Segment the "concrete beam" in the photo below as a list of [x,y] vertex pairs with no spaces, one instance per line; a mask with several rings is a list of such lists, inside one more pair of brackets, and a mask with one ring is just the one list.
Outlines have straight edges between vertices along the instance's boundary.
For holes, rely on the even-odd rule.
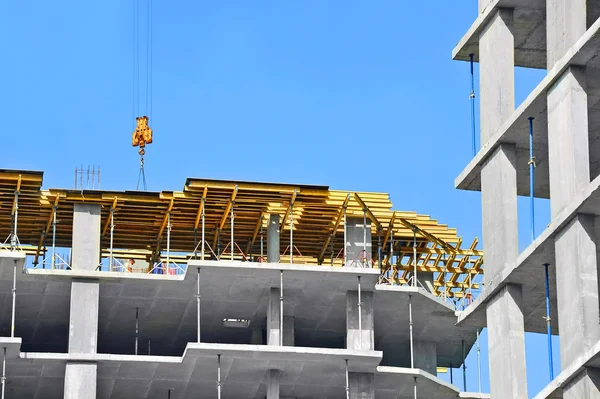
[[548,92],[548,137],[551,213],[553,218],[590,184],[589,138],[588,127],[588,105],[586,89],[586,79],[585,68],[573,67],[568,68]]
[[100,262],[101,251],[100,247],[101,243],[101,208],[99,204],[76,203],[74,206],[73,223],[72,246],[72,269],[78,269],[92,271],[96,270]]
[[373,292],[361,291],[361,325],[359,325],[358,291],[348,291],[346,297],[346,348],[361,351],[370,351],[374,350],[374,325]]
[[271,214],[269,220],[267,231],[267,259],[269,263],[278,263],[280,260],[280,221],[279,215],[275,214]]
[[524,325],[522,309],[522,296],[521,287],[517,285],[507,285],[487,304],[488,336],[490,390],[492,397],[503,398],[527,398],[527,387],[524,336]]
[[550,70],[565,54],[577,41],[586,32],[586,0],[546,0],[547,61],[547,69]]
[[600,397],[600,369],[594,368],[586,368],[563,388],[563,399],[594,399]]
[[97,363],[75,362],[67,362],[66,366],[64,384],[64,399],[80,399],[84,398],[89,399],[95,399],[97,394]]

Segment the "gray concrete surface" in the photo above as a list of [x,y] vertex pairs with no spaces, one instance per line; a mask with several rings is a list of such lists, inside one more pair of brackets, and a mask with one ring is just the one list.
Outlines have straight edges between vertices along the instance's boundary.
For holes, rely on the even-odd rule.
[[71,264],[73,269],[79,269],[92,271],[96,269],[100,262],[101,228],[101,206],[97,204],[76,203],[74,206],[73,218],[72,251]]
[[[525,196],[529,194],[529,117],[534,117],[534,150],[536,162],[534,195],[540,198],[549,198],[548,137],[547,94],[553,85],[570,65],[586,66],[587,72],[586,78],[588,101],[588,111],[592,116],[600,106],[600,80],[597,72],[600,67],[600,60],[596,56],[600,50],[600,20],[597,20],[554,67],[548,71],[547,75],[487,142],[483,142],[480,150],[455,180],[455,185],[458,189],[481,191],[481,167],[501,143],[511,143],[516,145],[517,194]],[[600,174],[600,120],[591,117],[589,121],[590,143],[590,171],[592,179]]]
[[546,8],[547,28],[547,68],[551,69],[564,55],[586,31],[586,0],[548,0]]
[[374,350],[375,342],[374,323],[373,292],[369,291],[361,292],[360,304],[362,304],[359,317],[359,304],[358,291],[348,291],[346,297],[346,348],[356,350]]
[[372,373],[361,373],[349,372],[349,387],[350,399],[375,399],[375,375]]
[[[368,263],[372,260],[371,256],[372,252],[371,223],[367,217],[366,232],[364,226],[365,226],[363,218],[358,218],[348,217],[346,225],[346,249],[347,265],[351,267],[371,267]],[[366,247],[367,260],[365,260],[364,248]],[[365,245],[365,233],[366,235],[366,246]]]
[[278,263],[280,260],[281,249],[280,248],[280,219],[279,215],[275,214],[271,214],[269,218],[269,222],[267,230],[267,258],[268,262],[273,263]]
[[96,398],[97,388],[97,364],[94,362],[67,362],[65,366],[64,389],[64,399],[83,399],[81,398],[91,399]]
[[96,353],[98,341],[98,319],[99,297],[99,283],[94,281],[80,281],[74,280],[71,284],[70,315],[69,328],[69,338],[68,353]]

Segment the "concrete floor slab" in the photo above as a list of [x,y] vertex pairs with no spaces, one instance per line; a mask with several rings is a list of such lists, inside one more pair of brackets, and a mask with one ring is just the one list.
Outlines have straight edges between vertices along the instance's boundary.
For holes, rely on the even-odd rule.
[[[481,191],[481,167],[497,147],[502,143],[511,143],[516,145],[517,193],[524,196],[529,195],[529,117],[534,117],[534,154],[536,158],[535,183],[534,192],[537,198],[549,198],[548,140],[547,127],[547,93],[569,65],[585,66],[590,70],[600,68],[600,59],[596,56],[600,51],[600,20],[597,20],[546,76],[511,116],[487,142],[483,143],[477,154],[455,180],[455,185],[458,189]],[[594,178],[600,174],[600,119],[592,117],[600,106],[600,82],[596,77],[597,73],[589,73],[587,82],[589,118],[591,178]]]
[[469,61],[469,55],[474,54],[475,61],[479,61],[479,37],[496,11],[501,8],[509,8],[514,9],[515,65],[530,68],[546,69],[546,47],[545,0],[492,0],[481,13],[454,49],[452,55],[454,60]]
[[554,237],[576,214],[583,213],[600,216],[600,177],[596,177],[586,189],[572,201],[570,205],[560,212],[534,242],[527,247],[518,257],[515,263],[507,266],[497,275],[492,277],[479,296],[470,306],[458,314],[458,325],[464,325],[482,327],[486,326],[485,304],[506,284],[511,283],[522,285],[525,323],[525,331],[529,332],[546,333],[546,323],[544,319],[546,313],[545,296],[545,290],[544,263],[550,263],[549,273],[551,308],[551,322],[553,334],[558,334],[558,321],[556,296],[556,276],[554,267],[555,261],[555,254]]

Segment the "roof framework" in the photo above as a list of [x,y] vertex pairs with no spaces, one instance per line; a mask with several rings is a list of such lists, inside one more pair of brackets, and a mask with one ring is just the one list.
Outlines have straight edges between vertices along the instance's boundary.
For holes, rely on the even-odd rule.
[[[235,246],[245,251],[234,254],[239,259],[259,259],[261,236],[265,242],[269,214],[281,214],[281,234],[280,239],[282,262],[289,261],[290,229],[293,229],[294,263],[343,265],[344,209],[348,218],[368,218],[371,222],[371,233],[373,240],[373,266],[382,268],[382,283],[405,285],[416,263],[418,272],[435,272],[435,294],[451,297],[464,297],[470,289],[479,287],[474,281],[476,276],[483,273],[483,253],[476,249],[477,239],[465,250],[455,229],[439,223],[427,215],[395,210],[387,193],[330,190],[328,186],[316,186],[215,180],[188,178],[182,191],[153,192],[57,189],[42,189],[43,172],[0,169],[0,238],[12,233],[16,193],[18,187],[18,237],[23,249],[38,262],[44,248],[52,244],[54,211],[57,219],[55,239],[57,247],[71,248],[73,207],[77,203],[94,203],[102,205],[102,246],[104,255],[109,251],[111,214],[114,218],[113,245],[115,255],[154,260],[165,248],[167,227],[170,223],[170,243],[171,258],[184,258],[195,250],[200,239],[201,217],[204,213],[206,241],[218,255],[231,240],[231,214],[234,218],[233,229]],[[382,260],[377,259],[380,246]]]

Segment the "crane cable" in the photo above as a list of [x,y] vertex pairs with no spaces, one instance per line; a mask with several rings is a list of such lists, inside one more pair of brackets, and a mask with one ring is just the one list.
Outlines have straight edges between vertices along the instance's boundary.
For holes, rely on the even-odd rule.
[[146,68],[145,102],[145,116],[137,116],[141,114],[140,97],[140,71],[140,13],[140,0],[133,0],[133,6],[133,83],[132,106],[134,122],[134,129],[132,141],[132,146],[139,146],[140,166],[136,190],[140,190],[140,183],[142,183],[142,188],[145,192],[147,189],[144,165],[145,145],[152,143],[152,130],[147,123],[152,113],[152,8],[152,0],[146,0],[147,4],[146,15],[147,19],[146,24]]

